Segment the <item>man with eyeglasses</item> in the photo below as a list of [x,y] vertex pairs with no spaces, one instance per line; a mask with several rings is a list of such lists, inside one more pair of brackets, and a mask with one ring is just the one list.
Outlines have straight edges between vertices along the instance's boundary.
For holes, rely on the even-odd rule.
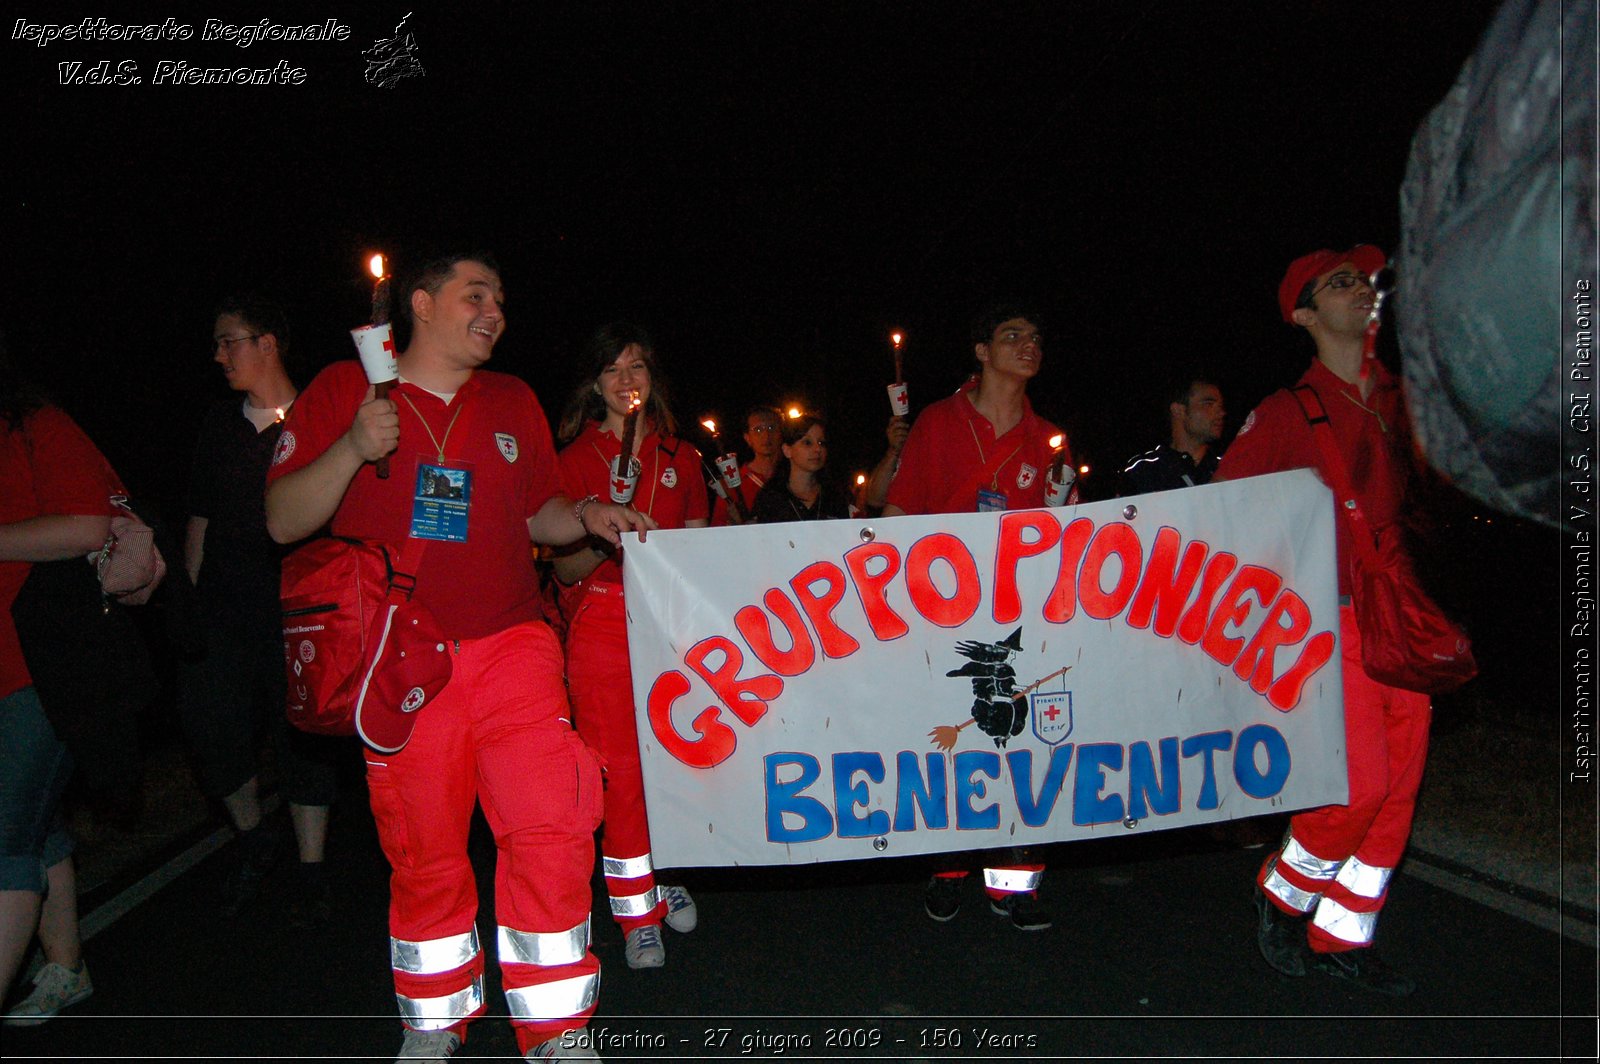
[[[1281,848],[1268,857],[1256,879],[1257,939],[1262,956],[1280,973],[1294,977],[1316,970],[1374,992],[1401,997],[1416,989],[1412,979],[1383,962],[1373,947],[1376,924],[1394,870],[1406,846],[1425,759],[1431,710],[1428,696],[1379,684],[1362,670],[1359,632],[1350,602],[1349,564],[1352,548],[1346,520],[1336,519],[1349,802],[1296,813]],[[1402,397],[1394,375],[1364,352],[1364,335],[1376,297],[1369,278],[1385,264],[1384,253],[1370,244],[1344,251],[1318,250],[1291,263],[1277,292],[1283,320],[1307,331],[1316,354],[1297,391],[1279,390],[1249,414],[1218,470],[1217,481],[1310,466],[1332,482],[1308,416],[1320,404],[1354,492],[1373,530],[1398,520],[1405,498],[1412,447]]]
[[[1070,450],[1061,429],[1035,414],[1027,397],[1027,386],[1042,368],[1042,345],[1037,313],[1015,303],[996,303],[985,309],[973,323],[971,338],[980,371],[951,396],[928,406],[915,420],[902,450],[883,515],[959,513],[1038,508],[1046,505],[1046,479],[1055,452],[1051,440],[1058,435],[1068,469],[1071,464]],[[1015,863],[984,867],[984,885],[993,910],[1024,932],[1050,929],[1052,916],[1037,898],[1045,867],[1014,853]],[[949,868],[936,872],[925,887],[924,908],[930,919],[946,923],[959,913],[967,869]],[[1076,484],[1066,502],[1077,502]]]
[[[768,405],[755,405],[748,410],[743,438],[752,451],[752,459],[741,466],[739,491],[746,513],[753,513],[755,498],[761,488],[774,473],[782,446],[782,419],[779,411]],[[710,522],[714,526],[729,524],[730,518],[728,502],[719,496],[714,501]]]
[[322,865],[330,811],[336,788],[334,763],[339,741],[292,731],[287,722],[279,592],[280,564],[284,551],[267,534],[263,502],[266,474],[285,416],[298,394],[289,369],[290,338],[285,314],[274,304],[253,295],[226,299],[215,313],[212,354],[234,396],[212,406],[202,425],[191,470],[184,551],[185,571],[198,590],[200,653],[179,663],[179,715],[203,793],[222,803],[238,835],[235,864],[223,888],[222,911],[234,916],[256,898],[276,857],[280,838],[277,826],[264,818],[258,787],[256,743],[263,725],[278,756],[280,791],[286,800],[299,856],[299,880],[288,913],[290,925],[307,930],[329,922],[333,903]]

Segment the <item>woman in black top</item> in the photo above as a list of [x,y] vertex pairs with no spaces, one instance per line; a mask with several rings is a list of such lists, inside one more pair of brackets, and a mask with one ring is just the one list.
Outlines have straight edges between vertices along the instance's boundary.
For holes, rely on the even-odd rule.
[[846,518],[852,516],[846,491],[823,473],[827,459],[826,428],[821,416],[808,414],[785,422],[782,428],[783,436],[782,456],[773,475],[757,494],[754,505],[754,517],[759,523]]

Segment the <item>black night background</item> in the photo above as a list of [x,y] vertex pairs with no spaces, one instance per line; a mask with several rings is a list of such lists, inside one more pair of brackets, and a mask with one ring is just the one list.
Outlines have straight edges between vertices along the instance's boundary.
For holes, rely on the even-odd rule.
[[[343,23],[345,42],[107,42],[7,40],[6,285],[9,344],[99,443],[135,491],[178,517],[198,418],[224,385],[209,356],[213,306],[231,291],[265,290],[289,308],[297,351],[314,366],[353,354],[345,330],[367,320],[366,254],[383,249],[400,265],[437,243],[493,249],[507,285],[509,327],[494,366],[528,378],[553,416],[573,381],[570,359],[594,325],[623,316],[656,333],[680,419],[735,422],[750,402],[796,402],[828,413],[838,473],[867,468],[882,451],[892,328],[903,329],[913,410],[952,391],[970,367],[967,318],[991,294],[1019,292],[1042,307],[1047,365],[1031,391],[1036,409],[1067,426],[1093,498],[1110,494],[1114,469],[1162,433],[1157,386],[1167,365],[1198,360],[1221,378],[1232,431],[1261,396],[1299,376],[1310,348],[1279,321],[1273,294],[1286,262],[1311,248],[1398,241],[1398,193],[1413,131],[1446,91],[1496,9],[1493,3],[1359,5],[1340,2],[1202,4],[1170,2],[427,5],[409,14],[422,76],[369,85],[361,53],[407,16],[405,5],[202,5],[117,5],[113,21]],[[1441,595],[1473,623],[1485,684],[1527,713],[1555,702],[1554,591],[1559,536],[1472,505],[1440,485],[1426,494],[1430,571]],[[202,67],[300,67],[301,85],[155,85],[162,60]],[[136,62],[139,85],[60,85],[60,63]],[[48,5],[15,17],[63,23],[98,13]]]

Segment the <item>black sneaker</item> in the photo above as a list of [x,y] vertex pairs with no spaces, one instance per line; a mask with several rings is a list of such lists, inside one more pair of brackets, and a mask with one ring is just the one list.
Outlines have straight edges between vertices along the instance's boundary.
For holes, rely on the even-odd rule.
[[1307,962],[1310,952],[1307,941],[1304,918],[1285,913],[1269,899],[1263,891],[1256,887],[1252,893],[1258,916],[1256,937],[1259,951],[1268,964],[1281,974],[1292,977],[1303,977],[1307,971]]
[[925,889],[924,902],[925,911],[935,921],[946,922],[954,918],[960,910],[963,878],[933,876],[929,881]]
[[1043,931],[1054,925],[1050,912],[1039,901],[1035,893],[1009,893],[997,900],[991,898],[991,909],[997,914],[1009,917],[1014,927],[1023,931]]
[[279,836],[275,825],[263,820],[257,827],[238,836],[234,855],[235,865],[224,885],[220,908],[224,915],[230,917],[236,916],[260,895],[263,883],[276,861],[278,854]]
[[235,867],[228,877],[224,885],[219,909],[223,915],[230,918],[237,916],[261,895],[264,876],[255,873],[247,866],[241,865]]
[[314,885],[299,885],[287,911],[288,925],[297,930],[317,930],[330,926],[333,918],[331,892],[326,882]]
[[1412,994],[1416,989],[1416,983],[1408,976],[1384,962],[1373,948],[1368,947],[1343,952],[1314,954],[1311,966],[1318,971],[1349,982],[1365,990],[1389,996],[1402,997]]

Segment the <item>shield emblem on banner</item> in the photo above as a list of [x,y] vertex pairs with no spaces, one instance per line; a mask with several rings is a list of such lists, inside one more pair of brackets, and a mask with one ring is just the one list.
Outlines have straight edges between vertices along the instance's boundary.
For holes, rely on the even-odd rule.
[[1073,727],[1072,692],[1034,693],[1029,695],[1031,711],[1032,729],[1036,737],[1048,745],[1055,745],[1066,739],[1071,734]]

